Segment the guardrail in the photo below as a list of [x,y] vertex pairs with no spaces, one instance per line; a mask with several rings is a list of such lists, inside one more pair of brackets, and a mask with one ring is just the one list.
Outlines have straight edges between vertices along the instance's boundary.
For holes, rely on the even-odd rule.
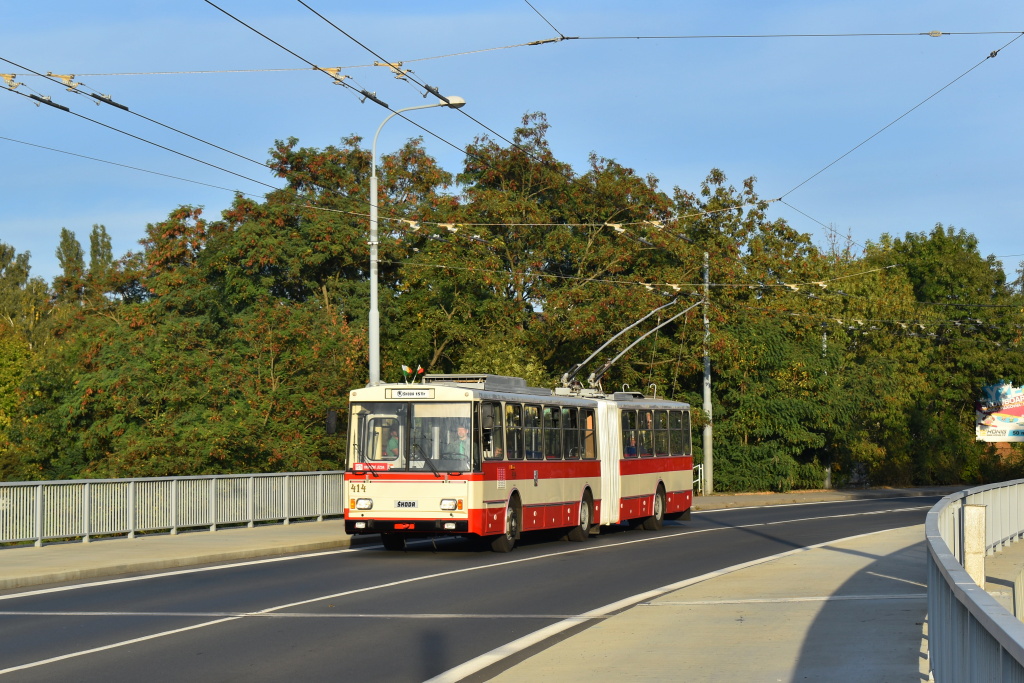
[[181,529],[205,527],[214,532],[218,526],[281,521],[286,524],[293,520],[343,515],[344,508],[342,472],[226,475],[154,478],[0,483],[0,543],[33,542],[40,547],[46,540],[80,538],[87,543],[93,536],[126,534],[132,539],[137,532],[166,531],[175,534]]
[[965,490],[945,497],[930,510],[926,518],[926,537],[928,548],[928,623],[929,657],[934,678],[936,682],[1007,681],[1024,682],[1024,623],[1011,614],[969,576],[964,567],[964,505],[986,505],[985,543],[986,553],[991,554],[1024,536],[1024,479]]

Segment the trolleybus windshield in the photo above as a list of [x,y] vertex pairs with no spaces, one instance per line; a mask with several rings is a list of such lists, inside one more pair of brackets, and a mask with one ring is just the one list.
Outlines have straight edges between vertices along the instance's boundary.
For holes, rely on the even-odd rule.
[[471,419],[471,403],[413,402],[353,402],[350,426],[349,468],[354,471],[386,471],[469,472],[478,461]]

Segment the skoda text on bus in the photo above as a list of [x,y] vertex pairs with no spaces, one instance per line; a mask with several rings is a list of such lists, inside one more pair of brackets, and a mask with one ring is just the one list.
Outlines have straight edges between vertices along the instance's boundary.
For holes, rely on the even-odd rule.
[[689,404],[625,392],[606,394],[592,390],[529,388],[521,378],[492,375],[426,375],[421,384],[381,384],[351,391],[347,471],[345,475],[345,523],[348,534],[380,534],[386,549],[403,549],[407,538],[443,535],[468,535],[488,539],[494,551],[509,552],[524,531],[565,528],[570,540],[583,541],[603,525],[630,523],[657,530],[665,519],[688,518],[692,502],[693,467]]

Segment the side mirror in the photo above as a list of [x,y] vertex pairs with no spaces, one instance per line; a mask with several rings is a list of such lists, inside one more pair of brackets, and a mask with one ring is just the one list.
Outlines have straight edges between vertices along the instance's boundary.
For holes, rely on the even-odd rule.
[[338,411],[335,409],[328,409],[326,416],[326,433],[329,435],[335,435],[338,430]]

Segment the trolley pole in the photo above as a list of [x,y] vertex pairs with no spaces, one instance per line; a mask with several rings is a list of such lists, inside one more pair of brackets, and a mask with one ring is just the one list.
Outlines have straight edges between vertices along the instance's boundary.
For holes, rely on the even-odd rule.
[[712,422],[710,341],[710,331],[708,315],[710,290],[709,283],[709,255],[705,251],[703,272],[704,280],[704,305],[703,309],[704,335],[703,409],[706,419],[703,429],[703,494],[708,495],[713,494],[713,473]]

